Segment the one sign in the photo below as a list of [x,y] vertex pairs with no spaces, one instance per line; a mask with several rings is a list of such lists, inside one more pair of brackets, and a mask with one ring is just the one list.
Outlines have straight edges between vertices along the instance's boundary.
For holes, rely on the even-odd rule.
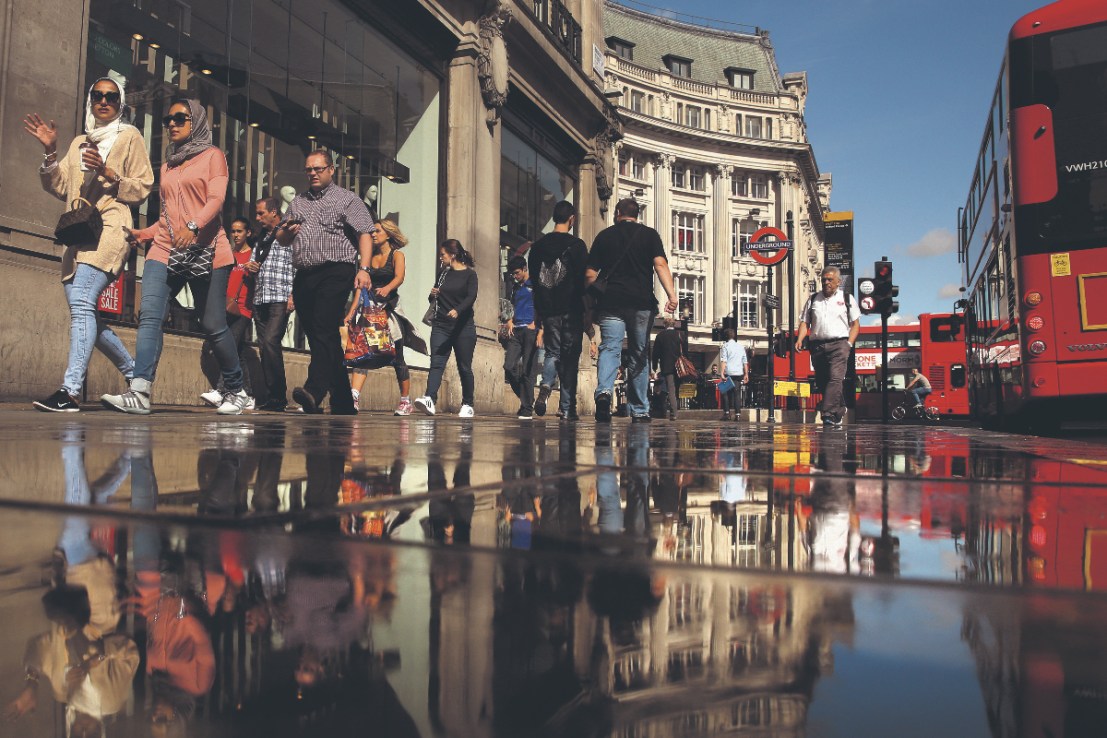
[[863,295],[871,295],[875,290],[875,281],[869,278],[863,278],[858,281],[858,291]]
[[806,382],[778,381],[774,381],[774,396],[804,397],[810,397],[810,385]]
[[98,309],[102,312],[111,313],[117,315],[122,315],[124,306],[125,288],[125,272],[121,272],[116,280],[109,284],[100,294],[98,304]]
[[689,382],[680,385],[678,389],[678,399],[694,399],[698,392],[698,387],[695,383]]
[[824,262],[826,267],[836,267],[840,271],[843,291],[853,293],[854,269],[854,214],[851,210],[840,212],[831,212],[824,214],[825,252]]
[[1071,276],[1071,271],[1070,257],[1069,253],[1056,253],[1051,255],[1051,277]]
[[748,252],[771,253],[775,252],[782,248],[790,250],[794,249],[794,242],[789,240],[781,241],[773,240],[758,242],[749,242],[744,249]]
[[766,294],[762,296],[762,303],[766,308],[775,309],[779,309],[781,306],[781,300],[778,296],[770,294]]
[[[770,227],[763,227],[750,236],[749,255],[756,262],[766,266],[772,266],[780,263],[787,259],[790,253],[792,243],[784,232],[776,228]],[[762,248],[753,248],[762,244],[764,241],[770,246],[775,247],[775,251],[769,252]]]
[[875,308],[875,299],[871,296],[865,295],[859,302],[861,310],[865,312],[872,312]]
[[593,70],[602,80],[605,75],[605,54],[600,48],[600,47],[594,44],[593,47]]

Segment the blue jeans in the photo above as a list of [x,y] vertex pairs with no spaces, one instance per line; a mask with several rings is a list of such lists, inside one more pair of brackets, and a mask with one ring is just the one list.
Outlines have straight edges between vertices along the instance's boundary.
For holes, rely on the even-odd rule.
[[560,315],[547,317],[543,320],[545,355],[542,380],[542,385],[552,387],[554,380],[561,376],[559,411],[564,415],[576,412],[576,395],[583,330],[580,316]]
[[910,392],[914,397],[916,405],[924,405],[924,398],[932,392],[931,388],[919,387],[911,388]]
[[103,323],[97,310],[100,293],[113,281],[113,275],[81,262],[77,265],[74,278],[63,285],[71,313],[69,358],[61,387],[70,395],[76,397],[80,395],[94,347],[100,350],[119,370],[128,380],[134,375],[135,363],[130,353],[115,333]]
[[[153,383],[163,347],[164,323],[168,313],[170,299],[185,283],[174,278],[170,283],[166,264],[152,260],[146,260],[142,280],[142,299],[136,345],[136,356],[134,376]],[[220,368],[224,386],[228,392],[236,392],[243,387],[243,376],[236,343],[227,326],[226,301],[227,285],[231,266],[212,270],[202,309],[201,330],[211,343],[213,351]]]
[[648,344],[654,313],[647,310],[606,311],[598,316],[601,338],[598,360],[598,374],[596,396],[606,393],[614,396],[614,384],[621,361],[623,338],[627,339],[626,385],[628,389],[628,413],[632,416],[644,416],[649,414],[648,396],[649,374]]

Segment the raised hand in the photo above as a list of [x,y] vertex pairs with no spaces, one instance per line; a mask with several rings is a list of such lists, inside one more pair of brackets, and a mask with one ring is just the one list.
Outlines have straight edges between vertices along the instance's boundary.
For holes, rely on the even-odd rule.
[[25,129],[28,133],[40,141],[47,153],[49,153],[56,150],[57,134],[57,129],[55,121],[51,120],[47,123],[36,113],[26,115],[23,121]]

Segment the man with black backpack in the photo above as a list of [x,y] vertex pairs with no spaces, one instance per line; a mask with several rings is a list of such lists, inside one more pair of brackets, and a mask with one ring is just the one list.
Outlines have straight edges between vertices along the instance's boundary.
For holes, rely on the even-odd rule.
[[568,200],[556,203],[553,211],[554,231],[541,237],[532,246],[529,253],[529,266],[534,294],[535,319],[540,326],[541,342],[545,349],[545,358],[539,394],[534,406],[534,414],[543,416],[555,380],[560,379],[560,395],[558,415],[562,419],[577,420],[576,391],[584,328],[583,320],[584,272],[588,256],[586,244],[571,233],[576,219],[575,207]]
[[843,383],[852,349],[859,333],[860,310],[849,294],[840,289],[840,271],[834,267],[826,267],[821,274],[822,291],[812,295],[806,302],[797,335],[797,347],[801,350],[809,348],[818,388],[824,395],[820,406],[822,421],[825,427],[838,428],[842,427],[845,410],[843,399]]
[[623,339],[627,341],[626,383],[628,388],[628,413],[634,422],[649,422],[648,386],[649,380],[649,337],[658,306],[653,287],[653,278],[656,274],[667,297],[665,312],[674,312],[677,307],[677,297],[661,238],[657,231],[636,221],[641,207],[632,197],[617,202],[615,209],[615,224],[598,233],[589,254],[585,275],[586,284],[592,302],[593,321],[600,327],[601,339],[597,369],[596,422],[610,422],[612,398],[616,376],[621,362]]

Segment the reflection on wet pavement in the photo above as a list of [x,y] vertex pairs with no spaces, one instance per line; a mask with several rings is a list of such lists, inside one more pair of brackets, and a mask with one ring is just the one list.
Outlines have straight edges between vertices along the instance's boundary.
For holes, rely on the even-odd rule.
[[158,735],[339,735],[466,736],[816,735],[1098,735],[1107,715],[1107,597],[1107,451],[1101,446],[952,429],[863,426],[832,433],[808,427],[686,422],[645,425],[360,417],[354,420],[261,416],[215,422],[200,413],[138,420],[94,412],[68,418],[0,410],[0,502],[11,533],[0,543],[5,699],[12,722],[0,726],[0,735],[68,735]]

